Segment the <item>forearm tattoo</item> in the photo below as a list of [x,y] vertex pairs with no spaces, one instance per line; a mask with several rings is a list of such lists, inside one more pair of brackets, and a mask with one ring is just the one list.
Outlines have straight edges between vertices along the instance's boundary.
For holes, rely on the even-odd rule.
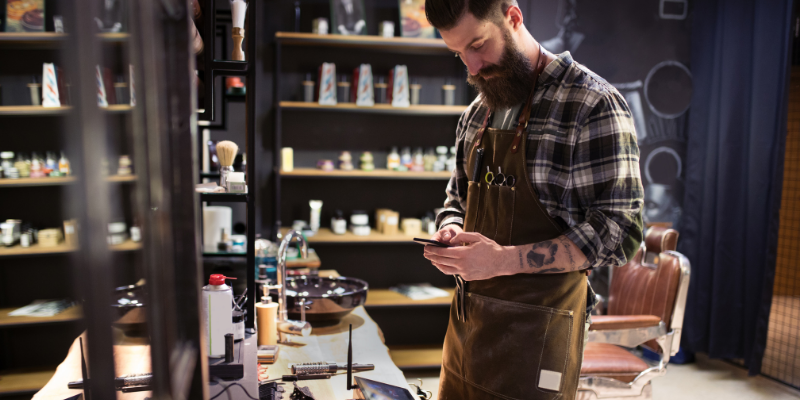
[[522,250],[520,249],[518,253],[519,257],[520,270],[521,269],[525,268],[524,267],[522,254]]
[[[561,272],[565,270],[564,268],[557,268],[553,267],[545,269],[541,269],[544,267],[553,264],[556,260],[556,256],[559,246],[556,242],[548,240],[533,245],[527,256],[527,261],[530,268],[537,269],[539,273],[548,273]],[[569,252],[569,248],[566,248],[571,262],[574,266],[574,262],[572,256]]]
[[568,239],[564,236],[561,236],[558,238],[561,243],[566,251],[567,254],[570,262],[570,266],[575,267],[575,263],[570,247],[570,240]]

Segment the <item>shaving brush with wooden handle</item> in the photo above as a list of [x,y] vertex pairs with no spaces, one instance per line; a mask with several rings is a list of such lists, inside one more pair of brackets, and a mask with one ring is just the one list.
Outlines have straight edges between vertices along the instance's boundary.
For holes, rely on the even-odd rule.
[[238,145],[231,141],[222,141],[216,144],[216,149],[220,167],[220,186],[227,189],[227,181],[228,173],[233,172],[234,170],[232,165],[238,152]]

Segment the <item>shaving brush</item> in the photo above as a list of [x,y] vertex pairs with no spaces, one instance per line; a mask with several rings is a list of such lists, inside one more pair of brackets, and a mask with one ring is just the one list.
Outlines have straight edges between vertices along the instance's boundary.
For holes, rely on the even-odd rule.
[[219,160],[220,168],[220,186],[227,189],[227,178],[229,173],[234,171],[232,165],[237,154],[238,150],[238,145],[231,141],[220,141],[216,146],[217,155]]

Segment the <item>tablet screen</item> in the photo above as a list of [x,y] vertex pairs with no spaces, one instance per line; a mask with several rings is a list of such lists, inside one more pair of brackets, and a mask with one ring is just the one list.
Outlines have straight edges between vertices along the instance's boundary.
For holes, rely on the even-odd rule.
[[370,400],[416,400],[408,389],[403,388],[375,381],[363,378],[356,377],[355,380],[365,399]]

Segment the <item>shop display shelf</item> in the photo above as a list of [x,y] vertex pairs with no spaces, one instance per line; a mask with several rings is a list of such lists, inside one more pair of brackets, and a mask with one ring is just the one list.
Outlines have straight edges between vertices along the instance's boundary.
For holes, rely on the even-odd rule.
[[451,294],[447,297],[443,297],[424,300],[415,300],[396,292],[386,289],[371,289],[369,291],[367,300],[365,306],[367,308],[405,307],[430,306],[436,306],[443,307],[450,306],[455,289],[451,288],[440,288]]
[[401,370],[428,369],[440,368],[442,359],[443,349],[441,345],[404,345],[400,346],[389,346],[390,355],[393,361]]
[[218,60],[212,60],[211,65],[212,69],[217,72],[221,72],[228,73],[227,75],[245,74],[248,69],[248,61]]
[[[68,185],[77,182],[77,178],[73,176],[67,177],[30,178],[10,179],[0,179],[0,188],[7,187],[27,187],[50,186],[55,186]],[[124,176],[114,175],[106,178],[106,181],[110,183],[128,183],[135,182],[137,178],[137,175]]]
[[200,197],[201,201],[208,202],[223,203],[238,202],[245,203],[248,201],[248,197],[246,193],[200,193]]
[[467,106],[461,105],[448,106],[444,105],[414,105],[407,107],[395,107],[388,104],[376,104],[373,106],[358,106],[354,103],[341,103],[331,106],[310,102],[288,101],[281,101],[279,104],[281,108],[288,110],[327,111],[384,114],[413,115],[438,116],[459,116],[466,110]]
[[451,53],[442,39],[406,38],[397,37],[385,38],[380,36],[358,35],[351,36],[337,35],[319,35],[312,33],[288,32],[276,32],[276,40],[285,45],[314,46],[345,47],[397,52],[414,53],[446,54]]
[[350,171],[341,170],[325,171],[314,168],[297,168],[289,172],[281,170],[280,175],[286,178],[361,178],[384,179],[432,180],[448,180],[451,176],[451,172],[417,172],[409,171],[403,172],[384,169],[376,169],[373,171],[354,170]]
[[[308,243],[331,243],[335,244],[339,243],[343,244],[348,243],[383,243],[412,244],[414,236],[410,236],[406,235],[401,232],[397,234],[389,235],[378,233],[374,231],[368,236],[361,236],[355,235],[348,230],[345,234],[341,235],[334,234],[329,228],[321,228],[316,234],[307,238]],[[281,234],[284,235],[288,232],[290,228],[281,228]]]
[[82,311],[80,306],[77,305],[65,310],[58,314],[50,317],[9,316],[9,313],[20,307],[6,308],[0,308],[0,328],[5,328],[34,325],[39,325],[68,322],[80,320],[82,317]]
[[[0,257],[21,256],[28,256],[51,255],[69,253],[77,251],[78,247],[72,246],[62,243],[56,246],[46,247],[42,247],[37,244],[35,244],[29,247],[22,247],[18,245],[10,247],[0,247]],[[128,240],[118,245],[110,245],[109,249],[114,252],[124,252],[140,250],[142,247],[142,242],[135,242]]]
[[[21,106],[0,106],[0,116],[48,116],[65,115],[72,110],[70,106],[50,107],[27,105],[23,105]],[[132,107],[128,105],[110,105],[106,107],[101,107],[102,110],[110,114],[122,114],[131,112]]]
[[[48,32],[36,32],[32,33],[26,32],[0,32],[0,47],[34,48],[45,49],[54,49],[63,45],[66,41],[69,35],[64,33]],[[130,36],[128,33],[101,33],[96,35],[102,42],[109,43],[123,43],[127,42]]]
[[29,395],[35,393],[45,386],[55,373],[55,367],[46,367],[44,368],[37,368],[15,369],[0,371],[0,397],[16,395]]
[[220,173],[218,172],[201,172],[200,175],[201,178],[215,179],[219,179],[220,177]]
[[[308,258],[302,259],[298,258],[298,259],[287,260],[287,268],[319,268],[321,265],[321,261],[317,254],[313,249],[309,249]],[[245,252],[234,252],[216,251],[216,249],[210,248],[205,248],[203,254],[204,257],[246,257],[247,253]]]

